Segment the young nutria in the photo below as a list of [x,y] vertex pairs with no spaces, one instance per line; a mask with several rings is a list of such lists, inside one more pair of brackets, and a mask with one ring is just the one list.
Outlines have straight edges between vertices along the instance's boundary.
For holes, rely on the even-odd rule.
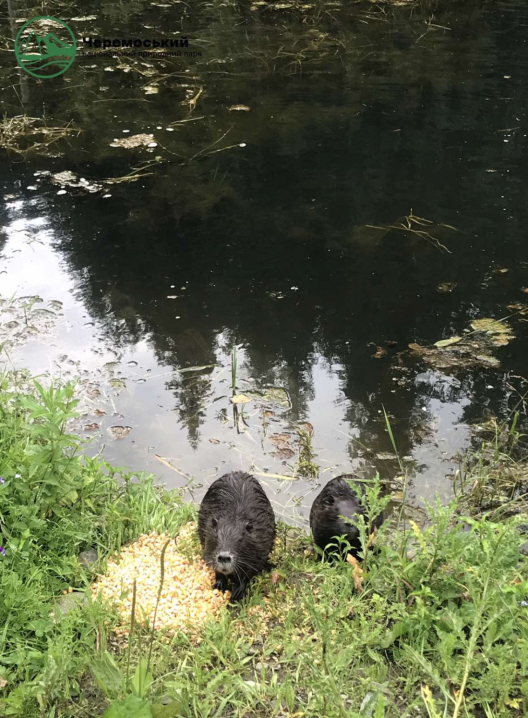
[[214,587],[224,592],[230,587],[232,601],[238,601],[244,597],[248,583],[253,577],[262,571],[270,568],[268,559],[274,545],[276,531],[275,516],[270,503],[259,482],[252,476],[243,472],[237,471],[225,475],[213,482],[202,501],[199,512],[198,529],[204,560],[215,570],[216,580]]
[[[336,553],[336,548],[326,550],[329,543],[336,544],[336,537],[344,536],[351,546],[350,553],[356,558],[361,547],[359,533],[354,519],[362,514],[366,518],[366,510],[357,494],[351,489],[347,480],[355,479],[352,475],[346,474],[329,481],[313,502],[310,513],[310,525],[315,543],[327,554]],[[360,482],[353,482],[361,497],[364,493],[364,488]],[[376,518],[371,528],[379,527],[384,519],[381,515]]]

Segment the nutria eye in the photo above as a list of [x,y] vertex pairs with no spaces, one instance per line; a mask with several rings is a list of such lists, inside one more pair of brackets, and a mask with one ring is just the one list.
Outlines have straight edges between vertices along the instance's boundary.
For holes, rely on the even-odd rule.
[[333,496],[329,496],[325,498],[324,503],[324,504],[328,506],[332,506],[333,505],[335,500]]
[[253,531],[253,527],[252,523],[247,523],[246,527],[246,531],[249,533],[251,533]]
[[216,529],[218,525],[218,520],[215,518],[213,518],[211,522],[213,529]]

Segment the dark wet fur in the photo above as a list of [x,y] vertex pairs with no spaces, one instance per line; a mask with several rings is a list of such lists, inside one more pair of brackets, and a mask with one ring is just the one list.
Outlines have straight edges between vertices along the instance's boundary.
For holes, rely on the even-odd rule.
[[[244,596],[249,582],[255,575],[270,568],[269,557],[274,545],[276,530],[275,516],[270,503],[259,482],[252,476],[243,472],[232,472],[217,479],[209,488],[200,506],[198,529],[204,560],[215,570],[216,578],[215,588],[224,591],[231,589],[231,601],[241,600]],[[224,570],[216,558],[223,552],[232,554],[232,565],[229,570]]]
[[[344,536],[351,546],[350,553],[357,558],[361,547],[358,528],[351,523],[340,517],[346,517],[352,521],[362,514],[366,518],[366,511],[357,494],[351,489],[347,480],[354,480],[354,476],[346,474],[329,481],[313,502],[310,514],[310,525],[315,543],[329,556],[336,553],[336,548],[326,549],[329,544],[337,544],[336,536]],[[364,494],[363,484],[354,481],[360,496]],[[379,527],[384,518],[380,516],[375,520],[372,528]]]

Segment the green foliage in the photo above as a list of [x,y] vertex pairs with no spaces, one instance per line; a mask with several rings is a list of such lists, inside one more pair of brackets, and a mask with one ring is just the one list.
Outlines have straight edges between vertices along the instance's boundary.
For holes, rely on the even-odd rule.
[[12,690],[0,695],[0,716],[46,715],[57,700],[64,700],[79,693],[79,677],[85,669],[88,654],[94,651],[97,637],[114,618],[97,603],[62,616],[53,616],[54,600],[71,587],[82,592],[92,578],[79,563],[77,556],[84,548],[97,548],[101,563],[125,542],[148,530],[174,532],[192,515],[192,508],[182,506],[179,495],[157,491],[149,477],[132,475],[82,455],[78,438],[67,432],[67,424],[74,418],[77,403],[72,385],[46,389],[38,382],[28,385],[7,376],[0,380],[0,542],[3,550],[0,560],[0,675]]
[[498,522],[485,517],[459,517],[460,503],[428,506],[428,522],[422,527],[400,515],[397,521],[386,520],[374,538],[371,528],[374,518],[388,504],[377,479],[365,487],[366,516],[357,521],[362,545],[361,575],[343,558],[331,564],[310,553],[306,535],[281,530],[273,581],[267,574],[254,581],[247,601],[206,626],[199,646],[180,633],[168,645],[156,634],[134,636],[124,651],[108,640],[115,620],[112,610],[96,600],[64,614],[51,615],[55,600],[70,587],[82,592],[94,577],[76,559],[81,550],[94,546],[99,552],[98,570],[104,569],[104,560],[125,542],[150,529],[174,534],[194,511],[173,494],[156,490],[149,477],[131,475],[83,456],[79,441],[66,430],[76,408],[73,388],[15,385],[4,378],[0,401],[0,544],[6,549],[0,560],[0,715],[10,718],[59,718],[76,715],[91,718],[227,718],[254,715],[302,715],[306,718],[392,718],[415,715],[438,718],[522,716],[528,712],[528,564],[518,551],[522,538],[514,520]]

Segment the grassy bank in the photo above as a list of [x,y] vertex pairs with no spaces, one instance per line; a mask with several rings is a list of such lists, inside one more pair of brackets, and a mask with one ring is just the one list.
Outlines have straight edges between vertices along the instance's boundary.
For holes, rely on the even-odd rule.
[[[182,633],[167,643],[151,635],[135,636],[128,649],[112,639],[117,613],[99,601],[87,601],[68,613],[50,615],[57,599],[66,591],[84,592],[107,559],[125,543],[152,529],[174,535],[194,516],[194,508],[182,502],[178,493],[158,491],[148,477],[133,476],[83,456],[78,440],[65,431],[76,405],[72,387],[47,389],[13,376],[2,379],[0,408],[0,716],[54,718],[65,716],[123,718],[254,716],[300,717],[409,716],[520,716],[528,713],[528,563],[520,554],[519,517],[491,521],[480,505],[476,518],[454,519],[467,504],[469,469],[464,472],[464,491],[450,507],[432,506],[425,526],[389,520],[368,548],[368,527],[364,528],[365,557],[362,576],[345,562],[333,567],[317,561],[308,538],[284,526],[280,528],[274,573],[255,580],[248,600],[239,607],[224,610],[220,620],[208,624],[197,647]],[[78,560],[79,552],[96,547],[100,561],[87,569]],[[374,510],[384,503],[376,484],[369,491]],[[485,459],[478,465],[481,478]]]

